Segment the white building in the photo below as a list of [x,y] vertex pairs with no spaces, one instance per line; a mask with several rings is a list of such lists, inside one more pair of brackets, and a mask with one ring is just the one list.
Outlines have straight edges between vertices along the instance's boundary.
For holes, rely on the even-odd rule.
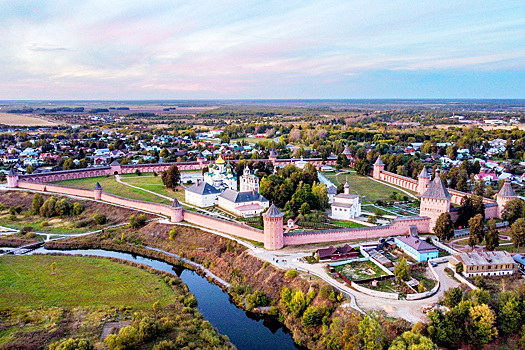
[[355,218],[361,216],[361,204],[359,195],[349,194],[349,186],[347,181],[344,186],[344,193],[339,194],[335,196],[332,204],[331,205],[331,218],[334,219],[347,220]]
[[269,207],[269,201],[256,191],[239,192],[229,189],[227,189],[217,197],[217,202],[218,206],[229,212],[230,212],[238,216],[247,217],[251,217],[256,216],[263,212],[267,208]]
[[225,162],[220,155],[214,164],[209,164],[209,171],[204,174],[204,181],[210,185],[221,191],[221,192],[227,188],[229,188],[233,190],[237,190],[237,178],[233,175],[232,170],[230,164],[226,165],[225,166]]
[[256,191],[257,193],[259,190],[259,178],[251,173],[249,168],[247,164],[244,170],[243,174],[240,178],[240,192]]
[[197,180],[196,184],[194,184],[190,187],[185,190],[185,201],[190,204],[200,207],[208,207],[212,206],[216,204],[217,198],[222,192],[206,182]]

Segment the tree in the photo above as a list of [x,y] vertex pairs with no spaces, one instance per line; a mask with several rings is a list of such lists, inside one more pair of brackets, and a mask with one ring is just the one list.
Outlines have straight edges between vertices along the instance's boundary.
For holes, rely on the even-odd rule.
[[483,220],[483,218],[480,213],[475,215],[475,216],[468,221],[469,229],[469,245],[472,247],[479,244],[484,240],[485,232]]
[[454,224],[451,217],[450,213],[446,212],[441,214],[436,221],[436,224],[434,228],[434,233],[442,240],[448,240],[454,237]]
[[313,306],[309,306],[305,311],[302,318],[302,322],[303,326],[308,327],[314,327],[320,324],[321,321],[324,315],[324,311],[323,313],[319,308]]
[[175,165],[171,165],[167,170],[162,172],[161,174],[161,178],[164,185],[166,187],[170,189],[174,189],[179,185],[180,181],[180,173],[178,167]]
[[318,205],[318,209],[323,210],[327,208],[328,208],[329,204],[327,189],[325,185],[325,184],[318,182],[314,182],[311,189],[313,194],[316,198]]
[[486,344],[496,337],[498,333],[496,327],[494,326],[495,320],[495,316],[493,311],[486,304],[482,304],[471,307],[469,314],[470,314],[470,324],[469,331],[471,338],[472,342],[476,344]]
[[40,209],[44,202],[43,198],[42,197],[39,193],[36,193],[33,198],[32,207],[32,213],[33,215],[37,215],[40,213]]
[[362,320],[358,324],[358,335],[362,346],[361,349],[368,350],[378,350],[382,349],[383,335],[383,330],[380,323],[375,319],[365,315]]
[[307,202],[306,202],[301,205],[300,210],[301,215],[306,215],[310,214],[311,211],[310,206]]
[[525,245],[525,219],[523,218],[519,218],[516,222],[512,224],[510,231],[510,234],[515,247],[518,248]]
[[357,161],[355,164],[356,173],[359,175],[364,176],[368,175],[370,171],[370,163],[366,160],[359,160],[361,161]]
[[501,330],[505,333],[509,334],[513,333],[518,330],[521,325],[520,304],[513,295],[507,300],[502,308],[501,308],[499,316],[501,326]]
[[305,296],[303,292],[299,290],[294,293],[292,298],[289,304],[290,310],[295,317],[300,317],[303,313],[306,307],[306,300]]
[[40,208],[40,215],[43,217],[49,218],[55,215],[55,207],[56,199],[53,197],[51,197],[45,201]]
[[512,225],[517,220],[525,216],[525,202],[519,198],[515,198],[506,203],[502,213],[502,218],[507,221]]
[[486,244],[486,249],[490,251],[492,251],[497,247],[499,246],[499,232],[497,228],[496,222],[494,219],[490,219],[487,224],[486,237],[485,236]]
[[394,270],[394,274],[398,280],[402,281],[406,281],[410,279],[409,268],[407,262],[407,260],[403,257],[402,257],[396,266]]
[[394,340],[388,349],[391,350],[438,350],[437,345],[434,344],[431,339],[421,335],[421,334],[410,331],[405,332]]
[[61,198],[63,199],[58,200],[55,205],[55,211],[57,215],[62,216],[69,216],[71,212],[71,205],[67,199],[65,198]]

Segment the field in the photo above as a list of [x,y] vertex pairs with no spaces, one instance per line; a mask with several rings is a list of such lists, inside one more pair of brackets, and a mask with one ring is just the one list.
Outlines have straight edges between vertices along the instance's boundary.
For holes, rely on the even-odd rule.
[[[149,309],[157,301],[163,306],[170,305],[175,295],[172,290],[160,277],[138,268],[102,259],[84,257],[35,255],[36,256],[5,256],[0,258],[0,308],[14,308],[22,306],[31,308],[60,306],[65,307],[91,306],[96,307],[110,306]],[[50,265],[56,261],[56,270],[52,273]]]
[[[158,196],[157,195],[133,188],[117,182],[113,176],[108,177],[103,176],[97,177],[67,180],[55,182],[56,184],[85,189],[93,189],[98,181],[103,188],[105,192],[132,199],[166,204],[171,204],[172,201]],[[157,178],[160,183],[160,176],[155,178],[156,177],[151,176],[152,181],[156,181]],[[127,182],[126,178],[122,179]]]
[[0,113],[0,124],[10,125],[17,126],[54,126],[59,124],[43,119],[31,116],[15,114],[7,113]]
[[337,186],[338,184],[348,182],[351,194],[356,194],[361,196],[365,196],[362,200],[363,203],[372,203],[378,200],[391,200],[390,196],[395,192],[403,194],[402,192],[391,187],[377,182],[367,177],[359,176],[353,171],[349,172],[335,174],[333,173],[322,173]]

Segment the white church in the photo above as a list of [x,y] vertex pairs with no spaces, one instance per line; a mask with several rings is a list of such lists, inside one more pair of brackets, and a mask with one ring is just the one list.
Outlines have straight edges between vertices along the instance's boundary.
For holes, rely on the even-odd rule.
[[214,164],[210,164],[209,167],[208,172],[204,173],[204,181],[210,185],[223,192],[227,187],[233,190],[237,190],[237,179],[232,172],[232,168],[230,164],[226,165],[225,162],[220,155]]
[[361,216],[361,203],[359,195],[351,194],[349,192],[349,186],[347,181],[344,186],[344,192],[334,196],[331,205],[331,218],[338,220],[345,220],[354,219],[357,217]]

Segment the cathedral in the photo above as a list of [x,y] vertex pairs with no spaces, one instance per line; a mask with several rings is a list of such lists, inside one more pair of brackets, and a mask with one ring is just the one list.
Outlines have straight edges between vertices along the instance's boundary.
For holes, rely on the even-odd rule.
[[226,165],[224,161],[220,155],[214,164],[209,164],[209,170],[204,175],[204,181],[222,192],[227,189],[237,190],[237,178],[233,174],[231,165],[229,164]]

